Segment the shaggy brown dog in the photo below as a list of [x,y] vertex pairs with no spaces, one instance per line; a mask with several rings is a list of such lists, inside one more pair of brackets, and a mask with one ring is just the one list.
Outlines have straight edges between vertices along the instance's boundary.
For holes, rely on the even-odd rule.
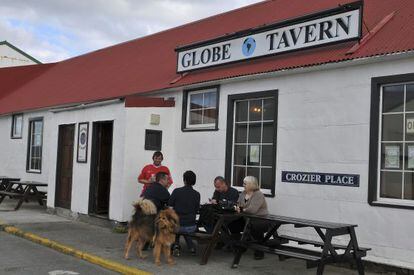
[[155,222],[157,210],[155,206],[152,201],[145,199],[141,199],[134,204],[135,212],[132,219],[129,223],[128,234],[125,247],[124,254],[124,258],[128,259],[129,252],[133,242],[137,240],[137,247],[136,245],[137,254],[141,259],[145,258],[142,253],[142,250],[145,244],[146,243],[152,241],[155,231]]
[[159,212],[155,222],[156,228],[156,234],[154,237],[154,252],[155,264],[160,265],[160,256],[163,252],[169,265],[175,264],[175,263],[171,255],[171,251],[170,249],[175,240],[175,234],[179,228],[179,218],[175,211],[171,208],[168,208]]

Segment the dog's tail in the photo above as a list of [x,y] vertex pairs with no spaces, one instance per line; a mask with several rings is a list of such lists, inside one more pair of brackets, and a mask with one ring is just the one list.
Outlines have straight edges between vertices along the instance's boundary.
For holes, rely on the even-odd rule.
[[151,200],[145,199],[140,199],[133,204],[133,205],[135,209],[135,213],[137,214],[146,215],[153,215],[157,214],[157,209],[153,202]]

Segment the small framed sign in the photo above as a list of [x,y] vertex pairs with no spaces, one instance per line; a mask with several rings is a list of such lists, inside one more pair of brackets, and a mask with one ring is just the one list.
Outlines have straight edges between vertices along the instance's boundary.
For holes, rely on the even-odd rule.
[[88,122],[78,123],[78,139],[77,158],[77,162],[80,163],[87,163],[88,147],[88,134],[89,124]]

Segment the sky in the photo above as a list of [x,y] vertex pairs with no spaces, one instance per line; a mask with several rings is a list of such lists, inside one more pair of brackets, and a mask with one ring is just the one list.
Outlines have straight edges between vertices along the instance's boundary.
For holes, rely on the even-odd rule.
[[60,61],[75,56],[126,41],[141,37],[210,16],[244,6],[259,2],[261,0],[83,0],[79,1],[73,0],[0,0],[0,41],[6,40],[35,58],[44,63]]

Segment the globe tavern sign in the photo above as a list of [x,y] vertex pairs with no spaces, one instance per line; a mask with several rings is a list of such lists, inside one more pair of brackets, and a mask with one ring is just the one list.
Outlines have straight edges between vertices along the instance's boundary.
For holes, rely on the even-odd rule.
[[361,35],[362,7],[361,2],[358,2],[349,4],[330,10],[290,20],[267,26],[240,32],[232,35],[181,47],[175,49],[178,53],[177,72],[184,72],[219,65],[289,52],[309,48],[359,39]]

